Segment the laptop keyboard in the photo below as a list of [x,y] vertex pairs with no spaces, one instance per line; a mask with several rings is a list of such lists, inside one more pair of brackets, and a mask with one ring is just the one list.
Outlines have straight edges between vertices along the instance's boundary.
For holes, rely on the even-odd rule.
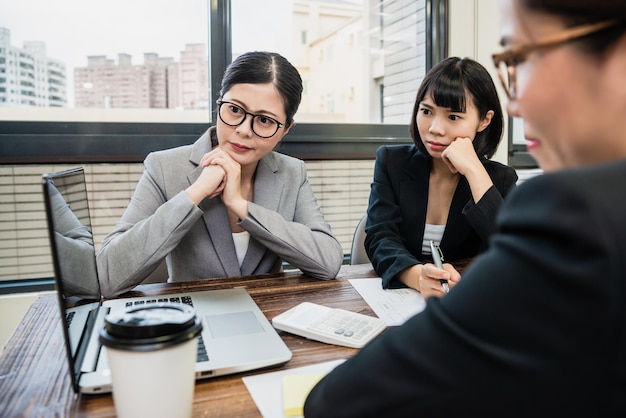
[[[134,306],[143,304],[147,304],[163,302],[168,302],[183,303],[193,307],[193,304],[191,296],[179,296],[181,297],[160,298],[145,300],[140,300],[132,302],[130,301],[126,303],[126,307]],[[205,345],[201,333],[198,337],[198,345],[197,360],[198,362],[205,361],[209,360]]]
[[66,315],[66,319],[67,327],[69,328],[73,319],[75,315],[75,311],[71,311],[73,312],[68,312]]

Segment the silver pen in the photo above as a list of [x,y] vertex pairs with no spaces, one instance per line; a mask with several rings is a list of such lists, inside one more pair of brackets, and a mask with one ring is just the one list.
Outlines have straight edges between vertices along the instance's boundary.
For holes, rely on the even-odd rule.
[[[438,244],[431,240],[430,241],[431,252],[434,263],[439,269],[443,269],[443,264],[444,258],[440,248]],[[443,289],[446,294],[449,292],[449,288],[448,281],[444,279],[439,279],[440,282]]]

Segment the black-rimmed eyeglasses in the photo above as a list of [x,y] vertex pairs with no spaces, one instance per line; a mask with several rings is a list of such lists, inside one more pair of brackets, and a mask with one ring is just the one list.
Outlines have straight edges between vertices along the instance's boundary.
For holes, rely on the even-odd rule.
[[218,107],[218,114],[221,121],[229,126],[238,126],[242,124],[248,115],[252,116],[251,125],[252,131],[258,136],[262,138],[270,138],[275,135],[278,130],[284,126],[284,124],[279,122],[273,118],[262,114],[255,114],[248,112],[238,105],[231,102],[219,100],[217,101]]
[[529,53],[535,50],[543,48],[556,46],[573,41],[586,36],[615,25],[617,21],[605,21],[596,23],[573,27],[549,36],[536,42],[524,44],[512,47],[502,52],[491,55],[498,74],[499,78],[509,99],[514,100],[517,96],[517,75],[516,66],[525,61]]

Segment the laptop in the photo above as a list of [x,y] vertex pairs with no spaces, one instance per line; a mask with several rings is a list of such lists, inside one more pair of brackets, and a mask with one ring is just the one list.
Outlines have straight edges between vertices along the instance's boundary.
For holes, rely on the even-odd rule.
[[165,302],[178,302],[192,305],[204,326],[199,339],[196,369],[196,379],[208,378],[281,365],[289,361],[293,355],[273,327],[245,289],[241,288],[224,289],[116,299],[103,299],[100,291],[84,171],[82,167],[41,175],[56,287],[67,357],[74,391],[87,394],[108,393],[113,390],[106,350],[99,342],[99,332],[104,326],[104,319],[107,314],[138,304]]

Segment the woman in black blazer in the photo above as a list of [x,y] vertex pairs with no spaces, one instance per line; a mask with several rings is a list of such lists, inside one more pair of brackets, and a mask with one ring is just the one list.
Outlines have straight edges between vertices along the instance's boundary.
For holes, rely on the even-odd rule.
[[[365,247],[374,268],[381,277],[384,288],[407,286],[417,289],[426,297],[444,295],[440,281],[427,278],[422,274],[423,263],[432,262],[429,240],[433,240],[440,245],[447,262],[474,257],[487,247],[488,239],[495,227],[495,217],[505,196],[515,185],[518,176],[513,168],[490,160],[502,139],[503,123],[502,109],[492,78],[482,65],[472,59],[452,57],[439,63],[426,75],[418,91],[409,129],[415,145],[380,147],[377,154],[367,216]],[[440,277],[448,280],[451,288],[461,276],[454,270],[439,270]]]
[[626,172],[626,1],[614,0],[502,0],[502,52],[493,56],[510,99],[507,109],[511,115],[523,118],[528,150],[546,173],[524,182],[505,199],[488,250],[476,257],[454,289],[445,297],[428,299],[425,309],[402,325],[390,328],[335,369],[314,387],[303,410],[306,418],[327,417],[508,417],[626,417],[626,195],[623,188]]

